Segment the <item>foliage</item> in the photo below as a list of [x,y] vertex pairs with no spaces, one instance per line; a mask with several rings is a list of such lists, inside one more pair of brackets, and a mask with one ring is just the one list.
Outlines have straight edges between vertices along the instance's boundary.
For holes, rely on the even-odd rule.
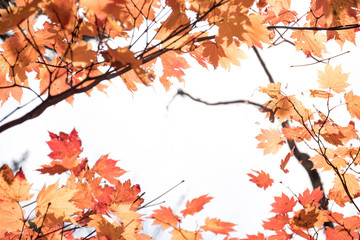
[[[190,67],[189,58],[194,58],[202,67],[223,68],[229,70],[244,58],[243,45],[257,49],[265,45],[274,46],[284,43],[289,43],[317,62],[325,62],[326,42],[333,40],[342,47],[345,42],[355,43],[355,35],[358,29],[359,2],[354,0],[311,0],[308,12],[303,15],[291,10],[291,0],[104,0],[20,0],[2,6],[0,13],[0,33],[8,36],[1,45],[0,72],[0,95],[1,107],[12,98],[20,103],[28,99],[23,92],[28,91],[34,98],[5,115],[0,121],[0,133],[8,129],[40,115],[48,108],[64,100],[71,104],[78,93],[89,94],[95,88],[106,93],[106,80],[116,80],[119,76],[130,91],[136,91],[139,84],[150,85],[157,79],[168,91],[173,80],[183,81],[184,70]],[[284,144],[305,143],[316,155],[310,159],[314,168],[333,173],[334,177],[333,185],[327,194],[320,187],[292,196],[282,195],[274,198],[272,211],[275,215],[262,223],[266,232],[255,235],[248,235],[247,239],[290,239],[297,236],[307,239],[316,239],[322,229],[328,239],[359,239],[359,208],[356,201],[360,194],[358,174],[359,155],[358,138],[355,122],[360,119],[360,98],[353,90],[349,90],[348,73],[343,73],[341,67],[327,64],[324,70],[318,73],[319,89],[309,89],[309,98],[317,99],[320,105],[307,106],[294,95],[289,95],[269,75],[270,85],[258,89],[270,97],[260,109],[272,123],[276,121],[283,125],[264,129],[256,138],[265,154],[276,154]],[[144,218],[138,211],[145,206],[139,185],[132,185],[130,181],[121,182],[117,178],[125,173],[108,155],[104,155],[91,168],[86,158],[80,156],[82,152],[81,142],[75,129],[70,133],[50,134],[49,148],[53,151],[48,155],[53,161],[37,170],[43,174],[68,174],[66,185],[57,183],[46,186],[36,195],[32,193],[30,184],[26,179],[21,169],[15,175],[6,164],[0,170],[0,239],[75,239],[74,232],[81,228],[89,228],[93,231],[82,239],[151,239],[141,232]],[[205,232],[224,235],[227,240],[236,225],[213,218],[206,218],[203,225],[194,230],[183,229],[181,223],[187,216],[198,213],[213,198],[203,195],[187,203],[186,208],[176,215],[170,207],[161,206],[149,217],[164,230],[170,229],[173,239],[201,239]],[[265,190],[273,184],[270,175],[262,170],[254,170],[256,175],[249,173],[250,180]],[[325,202],[342,207],[350,204],[357,213],[349,216],[327,208]],[[348,124],[343,126],[332,119],[335,112],[341,108],[349,113]],[[280,168],[287,174],[286,164],[297,151],[294,145],[291,151],[280,163]],[[36,106],[20,117],[13,116],[34,100],[38,101]],[[157,69],[162,69],[162,74],[157,74]]]
[[[138,211],[147,206],[144,202],[139,184],[133,185],[130,180],[121,183],[117,178],[126,172],[122,169],[116,166],[117,161],[109,158],[105,155],[99,158],[93,167],[89,167],[87,158],[80,157],[82,151],[81,142],[75,129],[70,134],[62,133],[58,134],[50,133],[51,140],[47,143],[52,151],[49,156],[52,160],[50,165],[44,165],[37,171],[50,175],[67,173],[66,184],[59,186],[59,182],[43,187],[36,197],[31,188],[32,184],[28,182],[21,169],[14,176],[13,172],[7,165],[3,165],[0,170],[0,197],[1,201],[0,216],[0,239],[75,239],[73,234],[79,229],[89,228],[88,236],[80,239],[152,239],[141,232],[144,218]],[[235,225],[215,218],[207,218],[202,226],[194,231],[187,231],[181,227],[181,222],[189,215],[193,215],[202,210],[204,205],[208,203],[212,198],[204,195],[187,202],[185,209],[181,211],[180,216],[176,215],[171,208],[162,207],[146,218],[154,220],[153,225],[161,225],[163,230],[170,228],[174,239],[201,239],[201,234],[208,231],[217,234],[229,235]]]

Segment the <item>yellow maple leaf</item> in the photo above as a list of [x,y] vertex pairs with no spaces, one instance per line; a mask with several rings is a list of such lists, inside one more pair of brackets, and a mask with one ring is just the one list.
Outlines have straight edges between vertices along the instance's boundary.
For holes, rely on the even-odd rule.
[[266,1],[268,2],[271,7],[271,8],[274,12],[276,16],[278,16],[281,10],[287,10],[289,9],[291,4],[291,0],[270,0]]
[[71,201],[74,195],[77,190],[68,188],[62,187],[58,190],[58,182],[47,187],[44,186],[40,192],[36,200],[38,205],[36,209],[36,213],[39,217],[47,215],[47,216],[52,215],[52,217],[60,221],[71,220],[71,215],[80,210],[80,209],[76,207],[72,201]]
[[11,201],[2,201],[0,205],[0,217],[1,215],[0,222],[0,231],[5,230],[8,232],[14,232],[19,231],[23,228],[26,221],[27,220],[23,220],[24,212],[19,204],[15,202]]
[[280,94],[281,84],[282,83],[271,83],[266,87],[259,87],[259,91],[267,94],[272,97],[275,97],[279,95]]
[[[349,192],[352,197],[353,197],[359,193],[360,191],[359,179],[353,174],[349,173],[346,173],[342,175],[345,182]],[[335,178],[333,182],[334,184],[333,188],[331,190],[339,193],[343,198],[347,197],[347,193],[345,191],[341,181],[339,177],[337,176],[335,176]]]
[[344,96],[346,103],[347,109],[351,116],[351,117],[355,117],[358,119],[360,119],[360,96],[354,95],[352,90],[346,94]]
[[257,148],[263,148],[264,150],[264,155],[269,154],[269,153],[276,154],[285,142],[285,139],[281,136],[281,132],[277,129],[273,129],[267,130],[265,129],[261,129],[262,134],[260,134],[255,138],[261,142],[258,144]]
[[342,70],[341,65],[337,66],[334,68],[329,64],[327,64],[324,71],[322,71],[318,70],[318,78],[319,76],[318,82],[320,86],[320,88],[326,89],[330,89],[338,93],[345,92],[345,88],[349,86],[349,83],[347,83],[349,73],[342,73]]
[[314,55],[314,56],[322,58],[322,53],[326,53],[326,48],[324,44],[325,41],[326,43],[326,37],[323,33],[319,32],[314,33],[313,31],[294,30],[294,31],[291,36],[291,38],[296,39],[294,43],[296,48],[296,50],[301,50],[303,51],[305,55],[309,56]]

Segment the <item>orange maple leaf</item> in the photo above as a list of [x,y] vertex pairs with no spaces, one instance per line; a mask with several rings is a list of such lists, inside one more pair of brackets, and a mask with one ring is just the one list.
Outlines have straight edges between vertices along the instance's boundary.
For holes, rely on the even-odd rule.
[[9,232],[14,232],[21,231],[24,227],[26,223],[26,219],[23,219],[25,213],[19,203],[12,201],[0,201],[0,232],[6,231]]
[[200,227],[202,229],[206,231],[210,231],[216,234],[220,234],[229,235],[229,232],[236,231],[232,228],[237,225],[234,224],[229,222],[223,222],[219,219],[215,218],[209,219],[211,218],[206,218],[205,221],[205,225]]
[[208,197],[208,195],[204,195],[187,202],[186,205],[186,209],[182,210],[181,212],[185,218],[186,215],[193,215],[203,209],[203,205],[209,202],[214,197]]
[[122,239],[122,235],[124,231],[124,227],[119,224],[115,222],[111,223],[101,215],[96,215],[94,214],[90,216],[91,220],[89,222],[88,227],[94,227],[96,231],[98,239],[100,240],[115,239]]
[[291,198],[290,198],[283,193],[281,197],[275,197],[275,202],[270,205],[273,207],[272,212],[279,214],[284,214],[292,211],[293,207],[295,206],[297,202],[293,197]]
[[163,74],[160,78],[160,81],[166,90],[169,90],[172,84],[170,80],[171,77],[175,77],[179,82],[182,82],[185,74],[183,70],[189,68],[190,66],[187,62],[185,58],[179,55],[173,51],[168,51],[168,52],[160,56],[163,68]]
[[270,230],[274,230],[275,231],[283,229],[285,225],[289,223],[290,219],[288,215],[286,214],[278,214],[273,217],[268,219],[268,221],[263,221],[263,225],[264,229]]
[[356,95],[353,94],[353,91],[347,92],[344,96],[346,103],[347,109],[351,116],[351,117],[355,117],[358,119],[360,119],[360,96]]
[[345,92],[345,88],[349,86],[350,85],[347,81],[349,74],[350,73],[342,73],[341,65],[337,66],[333,69],[331,65],[327,64],[324,71],[322,71],[318,70],[318,78],[319,76],[318,82],[321,88],[326,89],[330,89],[338,93]]
[[153,225],[160,224],[163,230],[164,230],[170,227],[176,228],[179,222],[180,223],[181,222],[180,218],[176,215],[175,215],[170,207],[168,208],[161,206],[160,205],[160,209],[154,210],[154,212],[150,217],[154,219],[155,219]]
[[144,200],[137,195],[142,191],[139,185],[140,184],[131,185],[131,182],[132,181],[128,180],[123,183],[119,181],[116,181],[114,188],[114,190],[109,196],[111,200],[111,201],[116,202],[128,203],[132,203],[132,210],[136,209],[142,204]]
[[116,179],[125,173],[127,172],[119,167],[116,167],[117,160],[113,160],[108,158],[108,154],[101,157],[100,158],[95,164],[93,168],[98,174],[107,180],[111,183],[114,184],[116,183]]
[[30,194],[29,189],[30,191],[31,186],[26,179],[21,168],[20,169],[16,174],[14,177],[13,172],[5,163],[0,169],[0,200],[6,201],[17,202],[29,200],[32,198],[33,194]]
[[15,7],[16,6],[11,3],[9,3],[9,9],[1,9],[0,12],[0,23],[1,21],[0,28],[0,34],[3,34],[9,30],[15,27],[36,12],[38,9],[37,5],[42,1],[40,0],[32,0],[34,1],[29,1],[27,5]]
[[352,239],[359,239],[360,237],[359,233],[355,231],[350,231],[348,230],[346,231],[343,226],[337,226],[334,228],[326,228],[326,230],[324,232],[326,236],[326,239],[332,240],[345,239],[343,240]]
[[318,90],[310,90],[310,96],[313,97],[323,98],[327,99],[334,96],[333,95],[333,94],[328,91]]
[[258,174],[258,176],[252,175],[254,174],[248,173],[247,175],[251,177],[250,181],[255,183],[259,188],[264,188],[264,190],[268,187],[272,185],[274,181],[270,177],[270,175],[261,170],[261,172],[253,170],[251,170]]
[[303,51],[305,55],[309,56],[314,55],[314,56],[322,58],[322,52],[326,53],[326,49],[324,43],[326,41],[326,37],[323,33],[319,32],[314,33],[313,31],[296,30],[295,29],[290,37],[296,39],[294,43],[295,44],[296,50],[301,50]]
[[257,148],[263,148],[264,150],[264,155],[269,154],[269,153],[276,154],[285,142],[285,140],[282,136],[280,131],[277,129],[272,129],[268,130],[264,129],[261,129],[262,134],[259,134],[256,138],[256,139],[261,142],[257,145]]
[[290,170],[286,169],[285,168],[289,161],[291,156],[293,156],[294,148],[296,147],[293,147],[291,151],[291,152],[286,155],[285,159],[283,159],[281,160],[280,169],[283,170],[284,173],[288,173],[289,171]]
[[274,11],[276,16],[278,16],[281,11],[284,10],[288,10],[290,8],[291,0],[267,0],[268,4],[270,5],[272,10]]
[[293,127],[285,126],[287,127],[282,128],[282,132],[286,139],[290,140],[294,140],[297,142],[301,142],[305,140],[309,141],[310,139],[311,141],[311,136],[305,127],[301,126]]

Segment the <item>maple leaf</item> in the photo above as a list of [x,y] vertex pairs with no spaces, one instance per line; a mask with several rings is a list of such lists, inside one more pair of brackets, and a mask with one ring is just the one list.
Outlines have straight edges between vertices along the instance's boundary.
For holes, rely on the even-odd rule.
[[278,16],[281,11],[284,10],[288,10],[290,8],[291,0],[284,0],[286,1],[280,0],[267,0],[268,4],[270,5],[272,10],[274,11],[276,16]]
[[280,169],[283,170],[284,173],[288,173],[289,171],[290,170],[286,169],[285,168],[289,161],[291,156],[293,156],[294,148],[296,147],[293,147],[291,151],[291,152],[286,155],[285,159],[283,159],[281,160]]
[[354,231],[350,231],[345,229],[341,226],[337,226],[334,228],[326,228],[326,230],[324,232],[326,236],[326,239],[331,240],[337,240],[341,239],[342,240],[359,239],[360,237],[359,233]]
[[288,215],[286,214],[278,214],[273,217],[268,219],[268,221],[263,221],[263,225],[264,229],[270,230],[274,230],[274,231],[283,229],[284,228],[286,224],[288,224],[290,219]]
[[172,236],[172,240],[199,240],[203,239],[201,235],[198,231],[192,232],[182,229],[173,229],[170,233],[173,237]]
[[268,94],[271,97],[277,97],[280,93],[281,87],[281,83],[271,83],[266,86],[268,87],[259,87],[259,90],[260,92]]
[[273,11],[269,9],[267,9],[266,14],[266,18],[264,19],[264,23],[268,23],[272,25],[275,25],[279,23],[280,22],[284,24],[285,25],[287,25],[291,23],[296,21],[297,12],[284,9],[280,10],[281,11],[277,14]]
[[259,233],[256,235],[245,235],[248,237],[245,239],[241,239],[244,240],[266,240],[266,239],[263,233]]
[[139,226],[141,222],[139,219],[142,215],[132,210],[132,204],[122,204],[114,203],[109,206],[107,213],[107,215],[111,217],[117,223],[122,226],[126,226],[122,235],[125,239],[135,239],[137,235],[140,230]]
[[[121,237],[124,231],[124,227],[119,224],[115,222],[112,223],[107,220],[106,220],[103,216],[94,214],[90,216],[91,219],[88,224],[89,227],[95,227],[98,239],[122,239]],[[106,238],[101,238],[104,237]]]
[[41,2],[43,1],[40,0],[34,0],[30,1],[24,6],[15,7],[12,3],[9,3],[9,9],[0,9],[0,20],[1,24],[0,25],[0,34],[3,34],[12,28],[16,26],[28,18],[38,10],[38,9],[37,5]]
[[4,229],[8,232],[14,232],[21,231],[24,227],[26,221],[23,217],[25,213],[21,206],[17,202],[11,201],[0,201],[0,231],[1,233]]
[[[357,194],[360,193],[360,187],[358,178],[353,174],[349,173],[345,173],[341,175],[343,179],[346,184],[348,190],[351,196],[353,197]],[[342,184],[342,182],[338,176],[335,176],[334,181],[333,180],[334,185],[332,189],[333,191],[341,193],[342,196],[347,196],[347,193],[346,193]]]
[[331,97],[333,97],[333,94],[327,91],[319,90],[310,90],[310,95],[311,97],[315,97],[329,99]]
[[183,70],[188,68],[190,67],[185,58],[179,55],[173,51],[169,51],[164,54],[160,56],[161,61],[163,66],[163,74],[160,78],[160,81],[166,90],[169,90],[171,85],[172,85],[171,81],[169,80],[171,77],[175,77],[179,82],[182,82],[185,74]]
[[258,174],[258,176],[252,175],[254,174],[248,173],[247,175],[251,177],[250,181],[255,183],[259,188],[264,188],[264,190],[268,187],[272,185],[274,181],[270,177],[270,175],[261,170],[261,172],[253,170],[251,170]]
[[356,95],[353,94],[353,91],[350,91],[344,95],[344,98],[346,102],[347,109],[351,116],[351,117],[355,117],[358,119],[360,119],[360,96]]
[[319,207],[320,205],[319,201],[322,199],[323,195],[323,190],[319,189],[321,188],[319,187],[315,189],[310,193],[309,189],[307,189],[302,193],[304,194],[300,194],[298,198],[299,202],[305,207],[313,205],[316,207]]
[[104,58],[107,62],[110,62],[113,67],[118,70],[122,69],[127,66],[130,66],[138,78],[127,78],[125,74],[122,79],[125,84],[130,91],[135,91],[136,89],[135,82],[139,82],[147,86],[152,82],[153,76],[147,71],[141,68],[142,60],[136,58],[134,54],[128,47],[112,49],[109,45],[107,50],[101,53]]
[[98,174],[107,180],[111,183],[114,184],[116,183],[116,179],[125,173],[127,172],[119,167],[116,167],[117,160],[113,160],[108,158],[108,154],[101,157],[100,158],[95,164],[93,168]]
[[30,191],[31,186],[26,179],[21,168],[20,169],[16,174],[14,177],[13,172],[5,163],[0,169],[0,200],[10,201],[13,202],[17,202],[29,200],[32,198],[33,194],[30,194],[29,189]]
[[76,5],[74,0],[51,0],[53,1],[48,1],[43,3],[42,8],[43,12],[47,15],[52,22],[55,22],[60,24],[61,28],[70,30],[71,31],[74,25],[77,10]]
[[198,212],[202,210],[204,205],[210,201],[214,197],[208,197],[208,195],[203,195],[190,201],[187,201],[186,205],[186,209],[182,210],[181,212],[185,218],[186,215],[193,215]]
[[74,173],[72,171],[71,174],[67,181],[67,187],[73,190],[77,190],[72,198],[73,203],[74,201],[75,206],[81,209],[85,209],[87,208],[89,209],[93,207],[92,198],[93,200],[93,195],[91,191],[91,188],[87,182],[79,182],[81,181],[76,182],[76,178]]
[[294,217],[291,222],[291,224],[295,225],[297,227],[304,229],[308,229],[314,227],[315,224],[317,220],[318,214],[319,214],[316,208],[312,207],[309,211],[309,209],[302,209],[296,212]]
[[96,61],[96,52],[92,51],[92,47],[91,43],[84,41],[79,41],[78,44],[74,44],[70,45],[71,51],[65,50],[65,56],[63,56],[67,61],[71,62],[73,66],[85,68]]
[[48,165],[42,165],[42,168],[37,170],[44,174],[44,173],[55,174],[59,174],[66,171],[77,167],[82,162],[78,157],[82,151],[81,146],[81,140],[79,139],[77,131],[74,128],[69,135],[61,131],[59,135],[49,132],[51,140],[47,142],[49,146],[52,151],[49,155],[49,157],[54,160]]
[[181,222],[180,218],[176,215],[175,215],[170,207],[168,208],[161,206],[160,205],[160,209],[154,210],[154,213],[149,217],[155,219],[153,225],[160,224],[163,230],[164,230],[170,227],[176,228],[179,222],[180,223]]
[[275,202],[270,205],[274,208],[270,211],[279,214],[285,214],[292,211],[293,207],[295,206],[297,202],[293,197],[291,198],[290,198],[283,193],[281,197],[275,197]]
[[264,155],[269,154],[269,153],[276,154],[285,142],[285,139],[281,136],[281,132],[279,130],[275,129],[265,130],[267,129],[261,129],[262,134],[259,134],[256,138],[256,139],[261,142],[257,145],[257,148],[263,148],[264,150]]
[[229,232],[236,231],[232,228],[237,225],[234,224],[229,222],[223,222],[219,219],[215,218],[209,219],[211,218],[206,218],[205,220],[205,224],[206,225],[199,227],[205,231],[210,231],[216,234],[220,234],[229,235]]
[[63,132],[60,132],[59,135],[49,132],[49,133],[51,140],[47,142],[48,145],[52,151],[49,155],[50,158],[55,160],[56,159],[62,159],[67,156],[68,157],[76,156],[76,157],[82,152],[81,145],[81,140],[79,139],[77,131],[76,132],[75,127],[70,134],[67,134]]
[[77,190],[71,189],[64,187],[58,188],[58,181],[54,184],[50,185],[47,187],[44,186],[38,195],[36,200],[37,204],[36,212],[38,216],[45,217],[45,214],[49,218],[53,217],[59,221],[59,222],[64,221],[69,221],[71,216],[76,212],[80,210],[80,209],[76,207],[72,201],[72,199]]
[[349,74],[342,73],[341,65],[337,66],[333,69],[331,65],[327,64],[324,71],[325,72],[318,70],[318,75],[319,79],[318,82],[321,88],[326,89],[330,89],[338,93],[345,92],[345,88],[349,86],[348,82],[347,81]]
[[275,235],[270,236],[266,239],[271,240],[288,240],[293,239],[293,235],[292,234],[288,234],[285,230],[278,230]]
[[305,127],[301,126],[291,127],[287,126],[283,128],[282,129],[282,134],[289,140],[294,140],[297,142],[301,142],[305,140],[309,141],[310,139],[311,141],[311,136],[307,129]]
[[120,203],[130,203],[132,204],[132,208],[133,210],[138,208],[144,201],[143,199],[138,196],[138,195],[141,191],[140,186],[137,184],[132,186],[130,180],[128,180],[123,183],[119,181],[116,182],[114,190],[109,196],[112,202]]
[[326,53],[326,49],[324,43],[326,41],[326,37],[323,33],[319,32],[314,33],[313,31],[295,30],[294,30],[291,36],[291,38],[296,39],[294,43],[296,48],[296,50],[301,50],[303,51],[305,55],[309,56],[314,55],[314,56],[322,58],[322,52]]

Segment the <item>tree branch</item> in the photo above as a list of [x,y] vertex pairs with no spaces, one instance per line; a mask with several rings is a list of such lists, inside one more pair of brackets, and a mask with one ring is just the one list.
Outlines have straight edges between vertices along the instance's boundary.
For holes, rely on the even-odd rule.
[[319,27],[302,27],[284,26],[267,26],[268,31],[269,30],[274,29],[283,29],[300,30],[307,30],[324,31],[332,31],[345,30],[352,29],[360,27],[360,24],[350,24],[348,25],[339,26],[331,27],[323,27],[325,28]]
[[239,103],[248,104],[261,108],[267,108],[261,104],[247,100],[238,100],[228,101],[212,102],[208,102],[203,100],[199,98],[196,98],[181,89],[179,89],[177,93],[174,97],[178,96],[176,95],[182,96],[186,96],[190,98],[191,100],[202,103],[203,104],[211,106],[222,105],[239,104]]

